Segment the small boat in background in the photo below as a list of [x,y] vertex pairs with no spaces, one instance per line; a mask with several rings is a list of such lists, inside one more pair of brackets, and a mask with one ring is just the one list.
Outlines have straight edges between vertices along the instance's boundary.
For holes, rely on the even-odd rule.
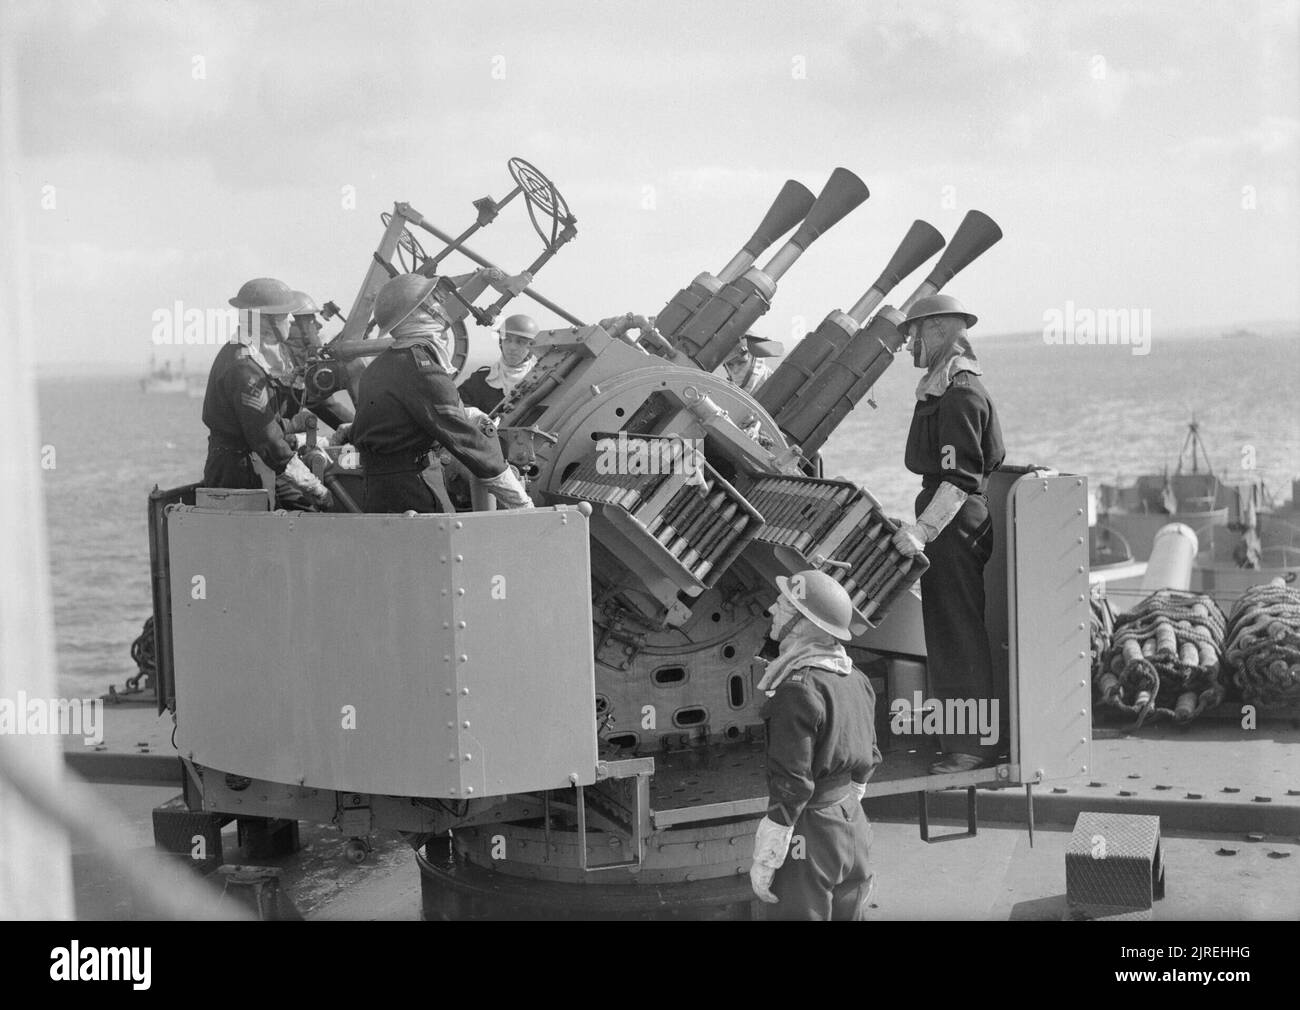
[[1224,339],[1228,339],[1239,340],[1243,339],[1258,340],[1263,338],[1259,332],[1244,328],[1239,328],[1234,330],[1225,332],[1220,335]]
[[173,369],[169,360],[160,367],[156,364],[156,356],[151,356],[150,367],[148,375],[140,380],[141,389],[142,393],[169,393],[173,394],[186,392],[187,382],[184,370],[184,361],[182,357],[179,368]]

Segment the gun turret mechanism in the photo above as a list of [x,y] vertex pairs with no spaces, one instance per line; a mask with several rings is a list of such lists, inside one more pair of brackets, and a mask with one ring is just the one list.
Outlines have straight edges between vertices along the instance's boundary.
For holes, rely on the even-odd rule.
[[[861,667],[881,655],[921,654],[919,601],[909,590],[927,568],[926,557],[903,558],[891,543],[898,526],[866,487],[805,474],[803,467],[894,358],[902,315],[881,303],[900,282],[945,246],[934,227],[917,220],[874,282],[847,312],[832,311],[754,395],[715,372],[771,304],[779,282],[817,238],[869,197],[857,175],[837,167],[817,197],[788,181],[753,234],[717,275],[700,274],[653,318],[626,312],[590,324],[531,289],[522,292],[569,324],[541,331],[532,345],[536,363],[492,413],[505,458],[518,469],[537,508],[485,516],[224,516],[172,503],[160,550],[178,560],[180,592],[197,569],[224,604],[175,609],[177,670],[190,663],[177,722],[205,810],[241,810],[245,816],[333,818],[362,833],[377,825],[440,840],[420,860],[432,914],[470,913],[489,891],[513,909],[553,908],[617,884],[619,909],[649,914],[749,906],[747,839],[766,807],[760,660],[777,576],[818,568],[842,584],[852,603],[850,655]],[[451,253],[494,266],[467,245],[522,194],[544,249],[527,268],[535,274],[576,234],[576,219],[552,183],[526,161],[511,159],[515,188],[504,199],[478,198],[473,223],[456,235],[444,232],[408,204],[395,203],[341,333],[306,369],[308,401],[337,397],[392,340],[365,338],[376,292],[394,270],[442,275]],[[910,301],[938,289],[1001,236],[991,219],[971,211]],[[222,670],[265,699],[232,742]],[[362,500],[359,475],[318,446],[312,459],[341,502]],[[325,591],[353,566],[385,572],[354,598]],[[509,297],[479,308],[458,289],[444,293],[481,321],[492,319]],[[367,730],[339,738],[339,710],[356,704]],[[310,628],[312,649],[288,649],[282,628]],[[262,557],[283,549],[283,568],[269,578]],[[760,269],[756,260],[793,228],[793,232]],[[382,676],[357,678],[357,670],[382,662]],[[464,325],[456,331],[459,361],[468,349]],[[431,256],[426,235],[444,244]],[[171,635],[172,610],[159,625]]]

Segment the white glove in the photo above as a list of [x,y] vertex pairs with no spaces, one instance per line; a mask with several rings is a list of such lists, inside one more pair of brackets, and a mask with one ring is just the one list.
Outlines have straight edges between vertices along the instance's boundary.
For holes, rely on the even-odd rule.
[[926,542],[924,532],[918,524],[903,524],[893,536],[891,543],[904,557],[911,557],[922,552]]
[[855,782],[851,782],[851,787],[857,803],[861,803],[864,799],[867,787],[866,781],[861,783]]
[[494,437],[497,433],[496,423],[488,414],[477,408],[466,404],[463,408],[467,417],[471,422],[476,424],[486,437]]
[[922,551],[926,543],[933,541],[951,521],[963,505],[968,495],[949,481],[942,481],[930,502],[915,524],[904,524],[894,535],[892,543],[904,556],[910,557]]
[[943,481],[938,487],[926,509],[917,519],[917,525],[923,528],[926,534],[926,542],[933,541],[951,521],[963,505],[968,495],[949,481]]
[[480,486],[494,495],[499,503],[506,508],[532,509],[534,505],[517,474],[510,466],[500,474],[491,478],[478,478]]
[[752,888],[759,899],[766,903],[777,903],[779,899],[771,892],[770,888],[776,870],[782,866],[788,852],[793,834],[793,826],[783,826],[765,816],[760,822],[756,831],[754,851],[750,874]]
[[335,430],[329,439],[329,445],[336,446],[347,444],[350,440],[352,427],[352,423],[345,423]]
[[299,457],[294,456],[289,462],[283,473],[288,482],[313,501],[315,505],[328,507],[332,503],[333,498],[330,492]]

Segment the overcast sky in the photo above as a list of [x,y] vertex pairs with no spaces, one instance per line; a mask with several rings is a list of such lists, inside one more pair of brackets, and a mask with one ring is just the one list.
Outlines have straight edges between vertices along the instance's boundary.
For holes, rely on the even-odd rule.
[[[80,3],[9,4],[21,108],[18,158],[5,157],[24,215],[40,361],[146,362],[156,309],[222,306],[246,278],[270,274],[348,309],[380,234],[379,213],[402,199],[451,232],[472,221],[471,199],[510,190],[505,160],[519,154],[552,176],[578,219],[579,236],[538,277],[536,287],[588,321],[626,310],[652,314],[700,270],[718,271],[746,238],[787,177],[817,190],[837,164],[859,173],[872,198],[818,242],[784,279],[764,328],[789,344],[791,328],[852,304],[871,282],[913,218],[926,218],[948,236],[969,207],[992,214],[1007,237],[949,287],[982,317],[983,332],[1041,330],[1045,312],[1067,306],[1150,309],[1154,331],[1300,317],[1300,90],[1296,3],[849,3],[775,2],[533,3]],[[539,251],[519,203],[472,244],[512,270]]]

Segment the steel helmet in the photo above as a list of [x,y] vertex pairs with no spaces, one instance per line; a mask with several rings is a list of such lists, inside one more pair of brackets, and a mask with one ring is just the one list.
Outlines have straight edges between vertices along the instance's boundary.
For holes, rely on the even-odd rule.
[[238,309],[245,310],[258,310],[272,314],[288,314],[295,304],[295,295],[284,282],[271,278],[258,278],[246,282],[235,297],[228,300],[229,304]]
[[304,292],[295,290],[291,292],[295,300],[295,304],[291,312],[292,315],[314,315],[319,313],[320,309],[311,297]]
[[961,302],[952,296],[943,294],[935,294],[918,299],[909,311],[905,319],[898,327],[900,331],[905,331],[909,325],[924,318],[947,315],[956,315],[962,317],[968,329],[976,324],[978,317],[966,311]]
[[784,346],[780,341],[763,338],[752,332],[745,335],[743,345],[747,350],[749,354],[756,358],[781,356],[784,352]]
[[405,274],[389,279],[377,294],[374,305],[374,319],[378,327],[377,336],[383,337],[404,320],[428,297],[437,284],[436,278],[429,278],[419,274]]
[[778,575],[776,582],[781,594],[805,617],[818,627],[841,640],[850,640],[853,636],[849,626],[853,623],[854,614],[851,600],[846,590],[827,573],[815,570],[804,570],[788,579]]
[[507,336],[521,337],[531,341],[536,339],[539,331],[538,325],[530,316],[523,314],[518,314],[508,317],[503,323],[500,334],[503,338]]

